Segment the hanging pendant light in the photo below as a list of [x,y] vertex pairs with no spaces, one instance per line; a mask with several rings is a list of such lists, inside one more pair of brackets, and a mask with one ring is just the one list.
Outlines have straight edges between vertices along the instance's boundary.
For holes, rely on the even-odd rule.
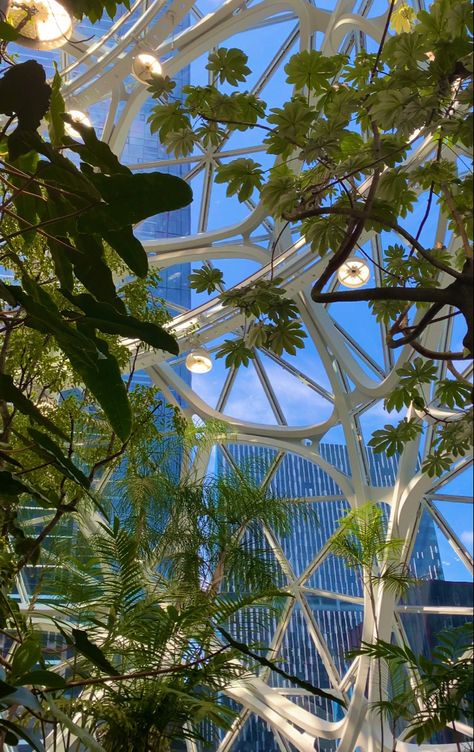
[[337,276],[340,283],[344,286],[352,289],[360,287],[366,284],[370,277],[370,271],[369,267],[364,260],[356,257],[350,257],[339,267]]
[[18,33],[17,43],[24,46],[42,50],[51,50],[60,47],[66,43],[72,33],[72,18],[65,8],[55,0],[12,0],[9,6],[7,17],[7,21],[15,28]]
[[134,58],[132,64],[132,72],[135,78],[142,83],[148,83],[153,80],[154,76],[162,75],[162,67],[160,62],[154,55],[147,53],[141,53]]
[[198,347],[190,351],[185,360],[186,368],[192,373],[201,374],[209,372],[213,366],[211,357],[208,351],[202,347]]

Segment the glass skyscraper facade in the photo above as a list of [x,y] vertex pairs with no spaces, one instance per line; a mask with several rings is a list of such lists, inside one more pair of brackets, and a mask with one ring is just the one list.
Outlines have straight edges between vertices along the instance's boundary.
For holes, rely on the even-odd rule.
[[[298,580],[301,594],[295,601],[286,627],[275,644],[274,637],[278,628],[277,620],[263,624],[257,609],[238,615],[231,626],[236,638],[251,644],[276,645],[272,657],[277,657],[286,671],[323,689],[331,686],[329,672],[341,679],[349,668],[347,652],[359,646],[362,632],[363,607],[350,599],[363,597],[362,587],[355,571],[348,568],[343,560],[331,554],[325,556],[312,568],[311,562],[315,561],[338,526],[338,521],[351,509],[342,491],[332,478],[318,466],[295,454],[286,454],[268,483],[268,489],[273,495],[298,500],[311,507],[315,515],[295,514],[291,531],[286,537],[276,536],[272,546],[262,531],[262,540],[254,543],[282,562],[279,585],[286,587]],[[410,565],[413,574],[422,581],[423,603],[430,603],[440,587],[445,594],[450,584],[446,583],[433,520],[424,515],[413,547]],[[232,463],[252,474],[259,483],[276,458],[276,450],[244,444],[229,445],[218,459],[218,473],[228,472]],[[279,746],[272,729],[262,720],[250,716],[229,748],[233,752],[279,752]],[[278,688],[294,702],[313,713],[334,721],[339,719],[338,706],[307,693],[291,692],[293,685],[272,672],[267,678],[270,685]],[[393,486],[397,472],[397,458],[374,453],[367,447],[368,468],[372,483],[379,488]],[[350,475],[350,465],[346,447],[336,444],[321,444],[319,450],[322,457],[345,474]],[[319,740],[318,752],[333,752],[337,747],[336,741]],[[405,631],[410,642],[416,631],[416,618],[405,621]],[[438,630],[448,625],[440,615],[437,624]],[[467,606],[463,588],[459,595]],[[424,647],[415,643],[415,649]]]

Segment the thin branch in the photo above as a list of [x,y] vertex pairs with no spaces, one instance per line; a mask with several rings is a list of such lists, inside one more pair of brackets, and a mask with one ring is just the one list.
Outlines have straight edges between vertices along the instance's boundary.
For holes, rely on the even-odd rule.
[[389,227],[406,239],[409,243],[413,245],[423,258],[441,271],[445,272],[456,279],[463,279],[465,275],[437,260],[433,259],[423,246],[406,230],[397,223],[389,220],[386,215],[382,216],[373,211],[367,212],[361,209],[354,209],[346,207],[331,206],[314,208],[309,210],[296,211],[283,216],[291,222],[326,214],[344,216],[366,220],[370,219]]
[[423,346],[417,342],[412,342],[411,347],[417,352],[425,357],[429,359],[446,360],[444,361],[457,360],[470,360],[471,356],[462,352],[439,352],[431,350]]
[[387,344],[390,347],[398,347],[412,342],[417,339],[430,323],[432,323],[436,315],[441,311],[445,304],[437,302],[433,304],[414,327],[406,327],[405,330],[411,329],[411,331],[398,339],[394,339],[393,334],[396,334],[392,327],[389,334],[390,338]]
[[67,687],[81,687],[88,686],[132,680],[136,679],[182,672],[208,661],[227,650],[229,646],[225,645],[214,652],[201,657],[194,661],[176,666],[172,666],[168,668],[154,669],[150,669],[132,672],[127,674],[116,674],[118,675],[73,681],[67,683]]

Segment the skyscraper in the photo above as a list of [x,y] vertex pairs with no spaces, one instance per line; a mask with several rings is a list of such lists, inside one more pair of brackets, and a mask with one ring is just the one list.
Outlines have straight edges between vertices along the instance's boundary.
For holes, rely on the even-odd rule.
[[[331,677],[340,680],[349,668],[346,652],[360,645],[364,608],[355,600],[362,597],[362,586],[354,570],[348,568],[343,560],[331,554],[319,557],[341,518],[351,509],[341,490],[330,476],[314,464],[299,456],[287,454],[270,480],[268,486],[270,492],[276,496],[305,501],[314,509],[314,516],[294,515],[292,529],[289,535],[271,540],[263,531],[260,545],[267,548],[269,556],[275,556],[281,567],[281,587],[298,585],[299,592],[284,629],[279,628],[277,620],[263,626],[257,610],[238,615],[232,625],[235,635],[243,641],[271,645],[286,671],[324,689],[331,686]],[[431,586],[444,587],[444,575],[433,520],[424,516],[413,548],[411,566],[414,574],[425,582],[426,597],[431,598]],[[228,472],[230,463],[249,469],[260,483],[276,456],[276,451],[268,448],[240,444],[228,446],[218,460],[218,473]],[[229,748],[233,752],[278,752],[279,748],[273,732],[263,721],[251,716]],[[338,706],[306,693],[296,691],[289,682],[277,675],[269,674],[268,681],[271,686],[277,687],[295,702],[314,714],[338,721]],[[393,485],[397,471],[397,458],[373,453],[368,447],[367,452],[369,471],[372,483],[380,487]],[[345,447],[337,444],[321,444],[319,448],[322,457],[345,474],[350,475],[349,458]],[[338,747],[335,741],[319,740],[319,752],[332,752]]]

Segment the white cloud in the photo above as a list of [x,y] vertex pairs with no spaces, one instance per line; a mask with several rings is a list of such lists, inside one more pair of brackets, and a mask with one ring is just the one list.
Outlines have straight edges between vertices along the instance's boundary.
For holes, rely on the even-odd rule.
[[460,538],[463,543],[468,547],[472,548],[474,541],[474,534],[472,530],[466,530],[461,533]]

